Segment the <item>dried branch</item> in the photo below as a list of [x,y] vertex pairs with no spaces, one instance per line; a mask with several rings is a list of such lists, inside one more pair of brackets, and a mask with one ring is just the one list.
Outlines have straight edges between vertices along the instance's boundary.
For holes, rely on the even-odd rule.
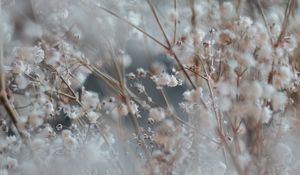
[[[174,18],[174,22],[173,37],[173,43],[172,44],[174,45],[176,41],[177,29],[177,14],[175,14],[175,15]],[[174,10],[174,12],[176,13],[177,7],[177,0],[173,0]]]
[[7,96],[6,88],[6,84],[4,68],[4,61],[3,48],[3,44],[1,44],[0,49],[0,100],[10,118],[17,130],[19,135],[22,136],[23,136],[19,129],[18,122],[19,124],[19,116],[16,110],[13,105],[9,102],[9,100]]
[[160,41],[148,33],[146,31],[135,25],[128,20],[124,18],[112,11],[102,6],[99,7],[99,8],[112,15],[124,22],[126,23],[137,30],[145,35],[149,38],[153,40],[155,42],[161,46],[165,49],[166,49],[170,48],[164,44]]

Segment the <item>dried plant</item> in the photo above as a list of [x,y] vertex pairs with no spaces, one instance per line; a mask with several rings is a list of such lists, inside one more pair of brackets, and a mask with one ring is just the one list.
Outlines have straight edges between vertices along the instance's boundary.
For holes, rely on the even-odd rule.
[[300,164],[297,146],[300,142],[298,112],[299,100],[297,96],[300,83],[298,53],[299,21],[298,0],[258,0],[249,1],[239,0],[226,1],[218,0],[202,0],[170,1],[148,0],[144,1],[94,0],[53,0],[49,1],[27,0],[1,0],[0,26],[0,174],[32,175],[71,174],[157,174],[250,175],[254,174],[265,175],[297,174],[300,169]]

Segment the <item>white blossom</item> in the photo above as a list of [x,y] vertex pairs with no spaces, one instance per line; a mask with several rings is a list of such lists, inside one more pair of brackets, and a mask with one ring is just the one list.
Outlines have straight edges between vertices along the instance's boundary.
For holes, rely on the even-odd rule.
[[87,118],[88,118],[90,123],[95,124],[97,123],[97,119],[100,117],[99,114],[95,113],[97,112],[91,111],[87,113]]
[[151,108],[149,111],[149,115],[148,117],[153,119],[157,122],[159,122],[165,119],[166,116],[164,115],[166,115],[164,110],[161,108]]

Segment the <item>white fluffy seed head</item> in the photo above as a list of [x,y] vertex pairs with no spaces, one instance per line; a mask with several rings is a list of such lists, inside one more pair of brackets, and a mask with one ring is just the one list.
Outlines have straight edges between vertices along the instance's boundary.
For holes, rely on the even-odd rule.
[[237,56],[237,60],[240,65],[244,67],[251,67],[255,66],[256,62],[252,54],[248,53],[242,53],[244,54],[240,54]]
[[64,138],[71,137],[72,136],[72,132],[69,130],[66,129],[62,131],[62,137]]
[[22,89],[26,89],[29,84],[29,80],[22,74],[18,75],[17,75],[15,79],[15,82],[18,88],[22,90]]
[[277,94],[276,92],[272,98],[272,106],[274,111],[281,110],[283,110],[285,107],[288,101],[288,99],[285,93],[281,92],[277,92]]
[[118,109],[118,113],[122,116],[127,116],[128,114],[128,108],[125,104],[121,104],[119,108]]
[[6,165],[9,171],[10,170],[17,168],[18,164],[18,163],[17,159],[15,159],[11,157],[7,157],[6,164]]
[[165,120],[165,115],[166,115],[164,110],[161,108],[150,108],[149,111],[149,115],[148,117],[153,119],[157,122],[159,122],[163,120],[164,118]]
[[99,102],[98,94],[97,94],[93,92],[88,91],[84,91],[82,95],[82,100],[83,108],[86,110],[91,110],[96,109],[97,106]]
[[268,100],[270,100],[275,92],[276,90],[274,86],[269,84],[266,84],[266,82],[263,86],[263,90],[262,97]]
[[256,81],[252,82],[243,82],[241,85],[240,89],[241,95],[242,95],[246,98],[244,99],[250,100],[254,100],[260,98],[262,95],[263,89],[261,83],[260,83]]

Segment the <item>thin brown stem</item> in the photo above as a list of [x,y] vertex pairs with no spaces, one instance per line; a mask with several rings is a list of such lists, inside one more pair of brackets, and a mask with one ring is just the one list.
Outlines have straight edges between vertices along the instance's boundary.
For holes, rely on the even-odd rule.
[[151,9],[152,13],[154,16],[157,23],[158,24],[161,31],[163,35],[168,46],[168,48],[171,48],[171,44],[163,27],[161,23],[156,10],[152,2],[152,0],[147,0],[148,3]]
[[[221,116],[219,114],[219,110],[218,112],[217,107],[215,102],[215,98],[212,87],[211,82],[212,79],[209,74],[204,64],[202,59],[200,57],[196,57],[200,60],[199,61],[201,64],[206,77],[207,77],[206,82],[209,90],[210,96],[212,102],[212,106],[215,116],[218,127],[218,130],[223,133],[224,133],[224,128],[223,128]],[[225,149],[222,149],[222,150],[224,157],[226,164],[227,162],[227,158],[226,154]]]
[[[168,46],[167,46],[151,35],[139,27],[135,25],[126,19],[122,17],[114,12],[104,7],[100,6],[99,8],[103,10],[121,20],[145,35],[146,36],[151,39],[165,49],[170,52],[170,55],[173,56],[179,66],[183,71],[185,77],[186,77],[193,88],[194,89],[196,89],[196,87],[192,81],[190,77],[186,71],[186,70],[183,69],[184,67],[175,53],[172,49],[169,41],[165,34],[164,36],[167,42]],[[156,15],[156,13],[154,7],[153,9]],[[163,33],[165,33],[163,29],[163,27],[162,29]],[[163,26],[160,24],[161,27]],[[158,22],[160,23],[161,22],[157,21]],[[158,17],[157,18],[158,20]]]
[[[199,43],[200,43],[198,34],[197,33],[197,15],[195,7],[195,0],[190,0],[190,6],[192,14],[191,17],[192,32],[193,38],[194,56],[193,61],[195,65],[196,69],[195,70],[195,75],[200,73],[200,66],[199,59],[197,59],[197,55],[200,55]],[[199,84],[199,77],[195,76],[195,82],[198,86]]]
[[164,37],[166,42],[167,42],[168,47],[167,49],[172,56],[173,56],[179,67],[183,72],[185,77],[187,78],[193,89],[195,89],[197,88],[191,79],[191,78],[188,74],[186,70],[185,70],[183,65],[176,54],[172,49],[170,42],[162,25],[158,16],[155,8],[152,2],[152,0],[147,0],[147,1],[156,20],[157,24],[158,24],[161,31]]
[[135,25],[133,23],[126,19],[122,17],[116,13],[104,7],[100,6],[99,8],[108,13],[114,16],[122,21],[126,23],[137,30],[142,33],[149,38],[161,46],[165,49],[166,49],[170,48],[164,44],[160,41],[148,33],[146,31]]
[[177,0],[173,0],[174,8],[174,13],[175,11],[174,18],[174,27],[173,31],[174,29],[173,34],[173,43],[172,44],[174,45],[176,41],[177,29],[177,12],[176,14],[177,6]]
[[236,2],[236,6],[237,18],[241,17],[240,16],[240,12],[241,14],[240,10],[241,12],[242,0],[234,0],[236,1],[235,4]]
[[61,93],[63,92],[58,91],[58,94],[60,94],[68,97],[76,101],[76,103],[77,103],[81,106],[82,106],[81,102],[80,102],[78,97],[74,90],[72,88],[68,83],[66,79],[59,73],[57,69],[56,69],[52,66],[50,65],[46,65],[50,68],[54,71],[55,71],[58,76],[59,76],[63,83],[67,86],[68,90],[73,94],[71,95],[65,93]]
[[1,42],[0,51],[0,99],[1,103],[4,107],[6,111],[13,123],[17,130],[19,135],[22,136],[21,132],[20,132],[18,124],[19,122],[19,116],[16,110],[12,104],[10,102],[7,96],[6,88],[6,84],[4,68],[4,60],[3,49],[3,45]]
[[281,31],[279,36],[275,45],[276,48],[282,40],[286,32],[287,27],[288,25],[288,21],[291,13],[294,7],[292,6],[295,5],[294,1],[296,0],[288,0],[287,6],[286,6],[284,19],[283,23],[281,27]]
[[[280,43],[284,37],[288,25],[288,21],[291,13],[292,11],[295,7],[295,0],[289,0],[286,7],[285,12],[285,14],[283,23],[281,27],[281,31],[279,36],[276,42],[273,46],[274,48],[278,47]],[[268,77],[268,82],[270,85],[273,81],[274,71],[275,67],[276,59],[274,56],[272,62],[272,67]]]
[[255,2],[258,9],[259,9],[259,13],[260,12],[264,22],[265,26],[267,30],[268,35],[270,39],[270,42],[273,46],[273,40],[269,25],[267,19],[263,8],[261,4],[261,1],[260,0],[256,0]]
[[217,129],[217,132],[222,141],[224,146],[225,146],[226,150],[228,151],[233,163],[234,163],[235,167],[238,172],[239,175],[243,175],[246,173],[244,173],[242,168],[237,159],[236,158],[236,157],[230,148],[221,130]]
[[179,67],[183,72],[185,77],[187,78],[193,89],[197,89],[196,85],[195,85],[191,79],[191,78],[187,72],[184,68],[183,64],[182,64],[176,54],[172,51],[172,55],[174,56],[175,60],[177,63]]

